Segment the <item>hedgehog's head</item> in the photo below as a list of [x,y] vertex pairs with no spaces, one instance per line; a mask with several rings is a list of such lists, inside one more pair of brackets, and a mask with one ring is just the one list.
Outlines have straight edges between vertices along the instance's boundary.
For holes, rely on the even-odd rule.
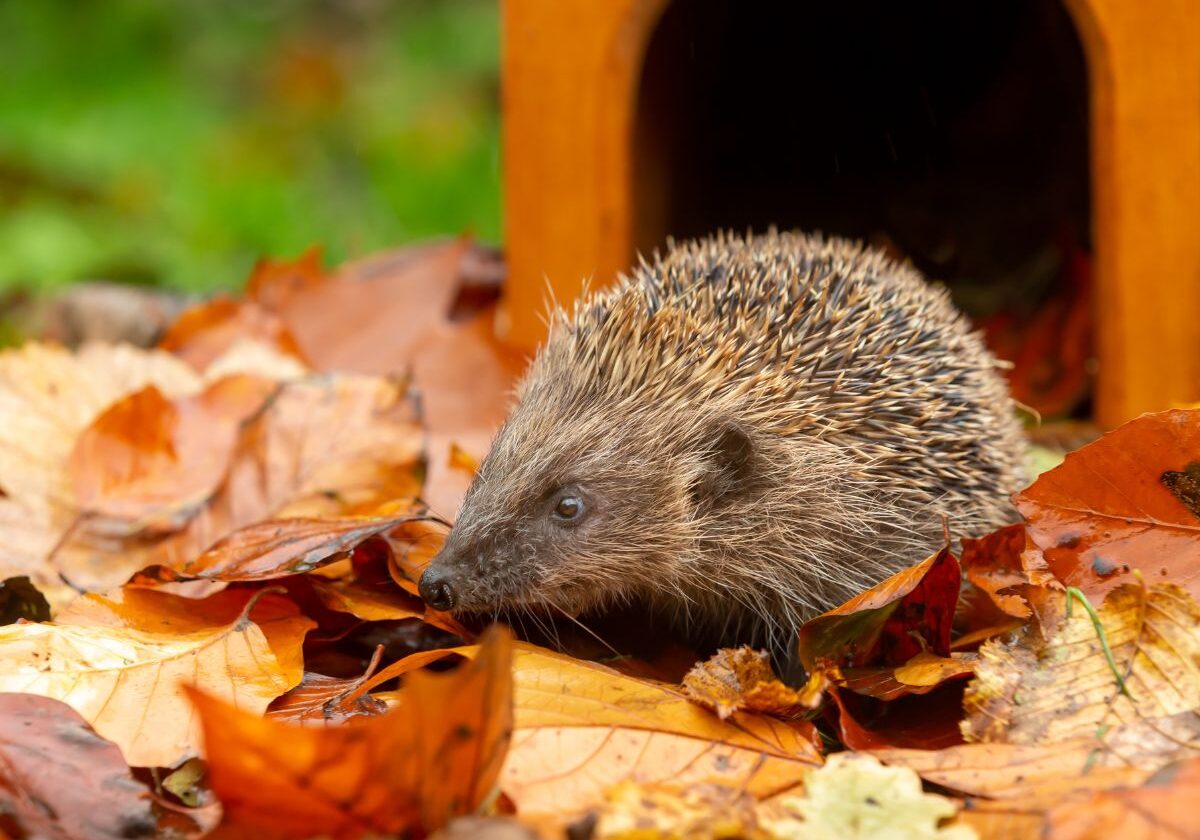
[[436,608],[475,613],[497,613],[513,607],[547,605],[576,615],[588,610],[661,595],[685,602],[705,524],[724,504],[753,492],[756,445],[736,421],[704,415],[693,406],[656,404],[565,390],[562,380],[541,382],[535,369],[533,383],[498,436],[470,488],[447,541],[420,579],[421,595]]

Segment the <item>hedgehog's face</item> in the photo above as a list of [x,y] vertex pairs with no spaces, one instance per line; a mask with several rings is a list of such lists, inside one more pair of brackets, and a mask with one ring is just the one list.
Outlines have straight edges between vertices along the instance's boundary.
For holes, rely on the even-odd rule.
[[672,445],[660,422],[604,411],[602,416],[551,421],[519,408],[500,434],[471,487],[445,545],[420,579],[421,594],[434,608],[477,613],[495,613],[511,607],[546,605],[574,614],[678,586],[696,539],[698,493],[712,492],[715,486],[705,465],[712,464],[711,446]]

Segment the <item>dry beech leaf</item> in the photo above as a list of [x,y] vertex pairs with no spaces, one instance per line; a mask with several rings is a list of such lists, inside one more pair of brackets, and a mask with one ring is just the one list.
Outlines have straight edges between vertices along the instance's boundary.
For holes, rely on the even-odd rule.
[[1073,613],[1047,642],[1034,633],[989,642],[981,648],[979,663],[964,700],[967,716],[962,729],[968,741],[1039,745],[1093,737],[1096,765],[1129,764],[1152,771],[1172,760],[1200,754],[1200,606],[1175,584],[1158,584],[1151,589],[1129,584],[1112,591],[1098,611],[1117,671],[1123,678],[1129,694],[1124,694],[1104,654],[1098,632],[1087,612],[1076,604]]
[[801,661],[810,672],[822,664],[836,665],[843,668],[873,665],[898,666],[925,650],[940,656],[949,656],[951,627],[960,584],[959,564],[948,549],[943,549],[915,566],[901,571],[842,605],[806,622],[800,630],[799,651]]
[[184,576],[230,581],[267,580],[312,571],[365,541],[414,518],[412,514],[406,513],[397,516],[299,517],[271,519],[242,528],[219,541],[195,559],[184,563],[179,570]]
[[[264,409],[240,427],[224,478],[216,491],[179,531],[165,535],[141,533],[115,536],[111,524],[103,531],[92,530],[83,519],[55,553],[58,565],[65,577],[82,588],[103,588],[128,579],[137,570],[154,565],[181,571],[221,539],[265,520],[297,520],[292,523],[267,524],[230,539],[231,556],[205,557],[206,564],[218,566],[223,562],[251,563],[256,551],[271,552],[292,539],[288,529],[307,530],[311,520],[375,512],[383,502],[417,494],[422,439],[408,391],[398,382],[355,376],[316,376],[282,384]],[[281,530],[276,540],[258,540],[264,533],[269,537],[277,526]]]
[[1165,766],[1139,787],[1115,789],[1096,793],[1087,798],[1069,801],[1055,808],[1048,814],[1042,836],[1051,840],[1087,840],[1091,838],[1120,838],[1124,840],[1149,840],[1155,838],[1182,838],[1197,835],[1196,803],[1200,795],[1200,757]]
[[52,624],[21,624],[0,628],[0,691],[28,692],[64,701],[77,710],[102,736],[118,744],[130,765],[168,767],[195,753],[200,730],[184,695],[183,684],[193,684],[260,714],[272,700],[298,683],[302,677],[301,646],[305,633],[314,625],[287,600],[268,594],[229,590],[199,601],[152,590],[129,587],[109,597],[90,595],[79,599]]
[[1051,571],[1066,585],[1078,587],[1094,599],[1121,583],[1128,582],[1127,572],[1139,568],[1148,579],[1166,578],[1188,589],[1195,596],[1200,597],[1200,410],[1176,410],[1140,416],[1078,451],[1067,455],[1062,465],[1040,476],[1033,485],[1013,498],[1028,523],[1030,536],[1043,553]]
[[924,793],[918,774],[904,768],[882,766],[876,757],[865,754],[840,753],[829,757],[824,767],[808,772],[803,796],[783,796],[775,803],[780,817],[760,820],[773,837],[782,840],[872,840],[882,837],[939,840],[972,840],[977,836],[971,829],[961,825],[939,827],[939,823],[954,816],[958,809],[955,803],[946,797]]
[[77,438],[68,465],[78,507],[84,515],[110,521],[103,524],[93,521],[89,527],[98,528],[110,524],[120,533],[151,531],[171,532],[183,526],[212,495],[225,475],[241,423],[258,410],[279,386],[274,381],[237,374],[214,382],[200,393],[170,400],[156,386],[149,386],[118,401],[96,418]]
[[981,539],[963,539],[961,563],[968,580],[985,593],[1000,611],[1015,618],[1026,619],[1033,615],[1032,605],[1039,606],[1056,591],[1061,591],[1063,587],[1049,570],[1042,554],[1032,542],[1024,525],[1016,524],[1001,529]]
[[279,315],[252,301],[241,301],[219,296],[183,312],[167,331],[159,343],[159,349],[174,354],[197,370],[206,371],[239,341],[248,338],[272,348],[278,353],[305,362],[303,354],[287,326]]
[[302,724],[339,724],[353,717],[381,715],[388,710],[385,702],[370,696],[363,687],[377,667],[384,647],[378,646],[364,674],[354,678],[337,678],[315,673],[305,673],[299,685],[272,702],[266,716],[283,721]]
[[1031,745],[970,743],[938,750],[916,749],[878,749],[871,752],[885,764],[909,767],[929,782],[965,795],[1003,800],[1033,811],[1045,810],[1073,795],[1124,785],[1138,784],[1151,775],[1150,771],[1130,765],[1106,765],[1096,762],[1096,741],[1090,737],[1043,745]]
[[683,788],[672,785],[641,785],[626,781],[618,784],[604,793],[604,803],[594,810],[595,822],[591,837],[595,840],[672,840],[678,838],[745,840],[768,840],[768,835],[758,827],[755,798],[736,788],[717,784],[694,784]]
[[476,810],[494,790],[512,727],[511,636],[501,627],[485,633],[477,658],[444,675],[424,672],[409,674],[393,710],[384,715],[333,727],[299,727],[250,715],[196,690],[191,694],[202,719],[211,785],[224,807],[224,829],[234,836],[266,838],[351,837],[366,835],[424,834],[445,824],[451,817]]
[[729,718],[735,711],[747,711],[786,717],[794,717],[816,707],[822,697],[819,688],[808,692],[798,691],[783,684],[773,672],[767,652],[745,646],[735,649],[723,649],[708,660],[694,666],[684,678],[683,685],[689,699],[716,712],[722,720]]
[[99,737],[73,709],[59,701],[30,694],[0,694],[0,813],[15,823],[22,837],[35,837],[50,840],[115,840],[156,834],[156,826],[147,789],[135,780],[118,747]]
[[758,798],[799,787],[806,769],[822,762],[812,742],[813,728],[808,722],[788,722],[738,711],[725,722],[690,701],[679,687],[628,677],[605,667],[560,655],[528,645],[518,645],[514,660],[515,733],[501,784],[521,813],[570,816],[602,802],[604,791],[624,780],[647,786],[663,782],[682,786],[712,782],[735,786]]
[[123,396],[153,384],[167,394],[189,393],[200,387],[199,378],[185,364],[167,354],[120,345],[87,345],[75,352],[48,345],[34,343],[0,353],[0,463],[0,577],[27,575],[56,603],[70,598],[47,557],[75,516],[73,491],[65,466],[78,434],[106,407]]

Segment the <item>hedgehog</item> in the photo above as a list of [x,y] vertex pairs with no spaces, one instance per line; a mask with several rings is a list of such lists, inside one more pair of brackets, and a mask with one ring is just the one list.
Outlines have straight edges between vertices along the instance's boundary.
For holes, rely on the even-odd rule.
[[446,541],[419,580],[421,596],[436,609],[473,614],[549,608],[574,617],[633,603],[726,643],[757,643],[785,648],[803,623],[944,545],[947,524],[956,536],[976,534],[1012,520],[1008,496],[1022,486],[1023,434],[998,363],[941,286],[930,284],[912,267],[845,239],[773,231],[763,236],[722,234],[677,245],[639,265],[607,290],[583,295],[571,315],[554,307],[547,337],[518,387],[516,404],[481,464]]

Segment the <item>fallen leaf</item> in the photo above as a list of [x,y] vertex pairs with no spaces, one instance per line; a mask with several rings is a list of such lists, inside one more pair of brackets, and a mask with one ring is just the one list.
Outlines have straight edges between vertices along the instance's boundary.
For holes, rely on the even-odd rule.
[[338,724],[355,717],[380,715],[387,711],[387,704],[359,690],[377,668],[382,652],[382,645],[376,651],[363,675],[353,678],[337,678],[315,673],[305,673],[299,685],[273,701],[267,711],[267,717],[283,721],[302,724],[317,723],[325,725]]
[[274,348],[279,352],[305,362],[304,356],[290,330],[280,315],[252,301],[241,301],[219,296],[182,313],[166,332],[159,343],[159,349],[173,354],[199,371],[205,371],[241,339],[250,338]]
[[267,580],[311,571],[365,541],[415,517],[406,513],[397,516],[297,517],[270,519],[242,528],[223,538],[193,560],[183,563],[179,570],[184,576],[229,581]]
[[842,605],[806,622],[799,634],[799,656],[806,669],[812,671],[822,665],[834,665],[845,668],[873,665],[899,666],[925,650],[942,657],[949,656],[951,627],[960,584],[959,564],[948,549],[943,549],[915,566],[901,571]]
[[1061,591],[1063,587],[1049,570],[1041,553],[1030,539],[1024,525],[1018,524],[1003,528],[981,539],[963,539],[961,563],[968,580],[988,595],[996,607],[1006,614],[1022,620],[1033,616],[1031,604],[1040,606],[1052,591]]
[[801,786],[805,770],[822,762],[812,742],[814,731],[811,723],[786,721],[739,711],[725,721],[689,701],[679,687],[628,677],[605,667],[519,644],[514,657],[515,732],[501,783],[522,814],[570,816],[602,802],[605,791],[623,780],[647,786],[665,781],[682,787],[711,782],[736,786],[758,799]]
[[258,410],[278,387],[277,382],[238,374],[215,382],[198,394],[169,399],[154,385],[128,395],[109,407],[79,434],[67,464],[78,508],[83,515],[94,518],[89,527],[115,530],[119,534],[178,530],[206,503],[224,478],[242,421]]
[[[102,589],[126,581],[137,570],[156,565],[180,572],[223,538],[266,520],[297,520],[293,523],[268,522],[237,536],[202,562],[213,568],[226,563],[259,568],[270,562],[291,563],[288,550],[274,551],[313,524],[311,520],[373,512],[386,501],[415,496],[419,489],[421,435],[407,390],[396,382],[356,376],[323,376],[283,383],[267,406],[241,427],[221,485],[180,530],[164,535],[152,533],[114,534],[111,527],[95,530],[85,518],[65,537],[54,556],[64,577],[83,589]],[[341,535],[324,540],[319,522],[308,549],[320,556],[325,542],[337,549]],[[270,554],[266,561],[259,562],[258,553]],[[333,522],[327,530],[335,532],[339,523]],[[352,523],[351,532],[364,523]]]
[[148,790],[135,780],[118,747],[98,736],[76,712],[60,701],[30,694],[0,694],[0,813],[5,815],[4,823],[14,822],[22,837],[35,837],[50,840],[123,840],[127,838],[156,836],[157,830]]
[[81,597],[52,624],[18,624],[0,628],[0,690],[38,694],[67,702],[104,737],[119,745],[127,761],[134,766],[169,767],[194,754],[198,741],[198,722],[190,712],[182,685],[192,683],[257,713],[301,680],[301,643],[312,622],[300,615],[291,603],[273,595],[229,590],[199,601],[147,589],[125,588],[110,598],[93,595]]
[[1108,765],[1096,761],[1097,752],[1095,740],[1089,737],[1043,745],[969,743],[938,750],[914,749],[879,749],[872,752],[885,764],[909,767],[929,782],[969,796],[992,798],[1017,803],[1033,811],[1042,811],[1060,803],[1069,796],[1129,784],[1138,784],[1150,776],[1152,772],[1130,765]]
[[1200,757],[1165,766],[1137,788],[1120,788],[1096,793],[1087,798],[1068,801],[1050,811],[1042,836],[1054,840],[1086,840],[1090,838],[1121,838],[1125,840],[1138,840],[1154,838],[1182,838],[1197,835],[1196,801],[1200,794]]
[[1093,737],[1097,764],[1121,763],[1153,770],[1172,760],[1200,753],[1200,606],[1175,584],[1159,584],[1151,588],[1128,584],[1112,591],[1097,612],[1113,659],[1108,663],[1099,632],[1088,613],[1078,605],[1048,641],[1033,633],[990,641],[981,648],[975,679],[970,683],[964,702],[967,713],[962,730],[969,741],[1038,745]]
[[882,766],[877,758],[866,754],[840,753],[829,757],[825,765],[807,773],[803,796],[784,796],[777,801],[781,816],[762,821],[772,836],[784,840],[873,840],[877,838],[927,838],[941,840],[970,840],[976,836],[974,831],[962,824],[939,828],[939,823],[954,816],[958,809],[952,799],[923,792],[918,774],[904,768]]
[[1200,597],[1200,466],[1200,411],[1175,410],[1140,416],[1078,451],[1067,455],[1062,465],[1040,476],[1033,485],[1013,498],[1027,522],[1031,539],[1043,553],[1051,571],[1066,585],[1078,587],[1090,597],[1097,597],[1126,581],[1126,573],[1137,568],[1149,579],[1166,578],[1188,589],[1194,597]]
[[171,395],[195,392],[200,386],[199,376],[172,355],[125,346],[87,345],[75,352],[48,345],[34,343],[0,353],[0,465],[0,577],[28,575],[53,603],[64,603],[74,596],[63,584],[48,556],[75,518],[74,495],[65,466],[78,434],[105,408],[123,396],[152,385]]
[[[891,747],[933,750],[944,749],[961,744],[963,740],[959,725],[962,713],[963,680],[949,680],[938,685],[926,693],[915,691],[909,686],[893,690],[893,699],[883,701],[859,692],[836,686],[828,692],[837,709],[838,733],[843,744],[850,749],[869,750]],[[892,675],[889,679],[897,686]]]
[[759,828],[755,799],[737,788],[718,784],[695,784],[682,787],[671,785],[641,785],[626,781],[615,785],[605,793],[603,803],[592,812],[595,822],[591,836],[595,840],[669,840],[673,838],[711,838],[715,840],[767,840],[767,834]]
[[785,717],[794,717],[815,708],[820,701],[821,693],[818,682],[810,692],[797,691],[783,684],[772,671],[767,652],[746,646],[734,649],[723,649],[708,660],[694,666],[684,678],[683,685],[689,699],[716,712],[723,721],[735,712],[744,710]]
[[224,828],[235,836],[267,838],[352,837],[371,835],[423,834],[438,828],[454,816],[473,812],[493,792],[511,733],[511,637],[499,627],[485,634],[478,657],[449,674],[415,673],[408,675],[396,709],[384,715],[335,727],[298,727],[248,714],[200,691],[190,692],[203,723],[211,785],[224,807]]

